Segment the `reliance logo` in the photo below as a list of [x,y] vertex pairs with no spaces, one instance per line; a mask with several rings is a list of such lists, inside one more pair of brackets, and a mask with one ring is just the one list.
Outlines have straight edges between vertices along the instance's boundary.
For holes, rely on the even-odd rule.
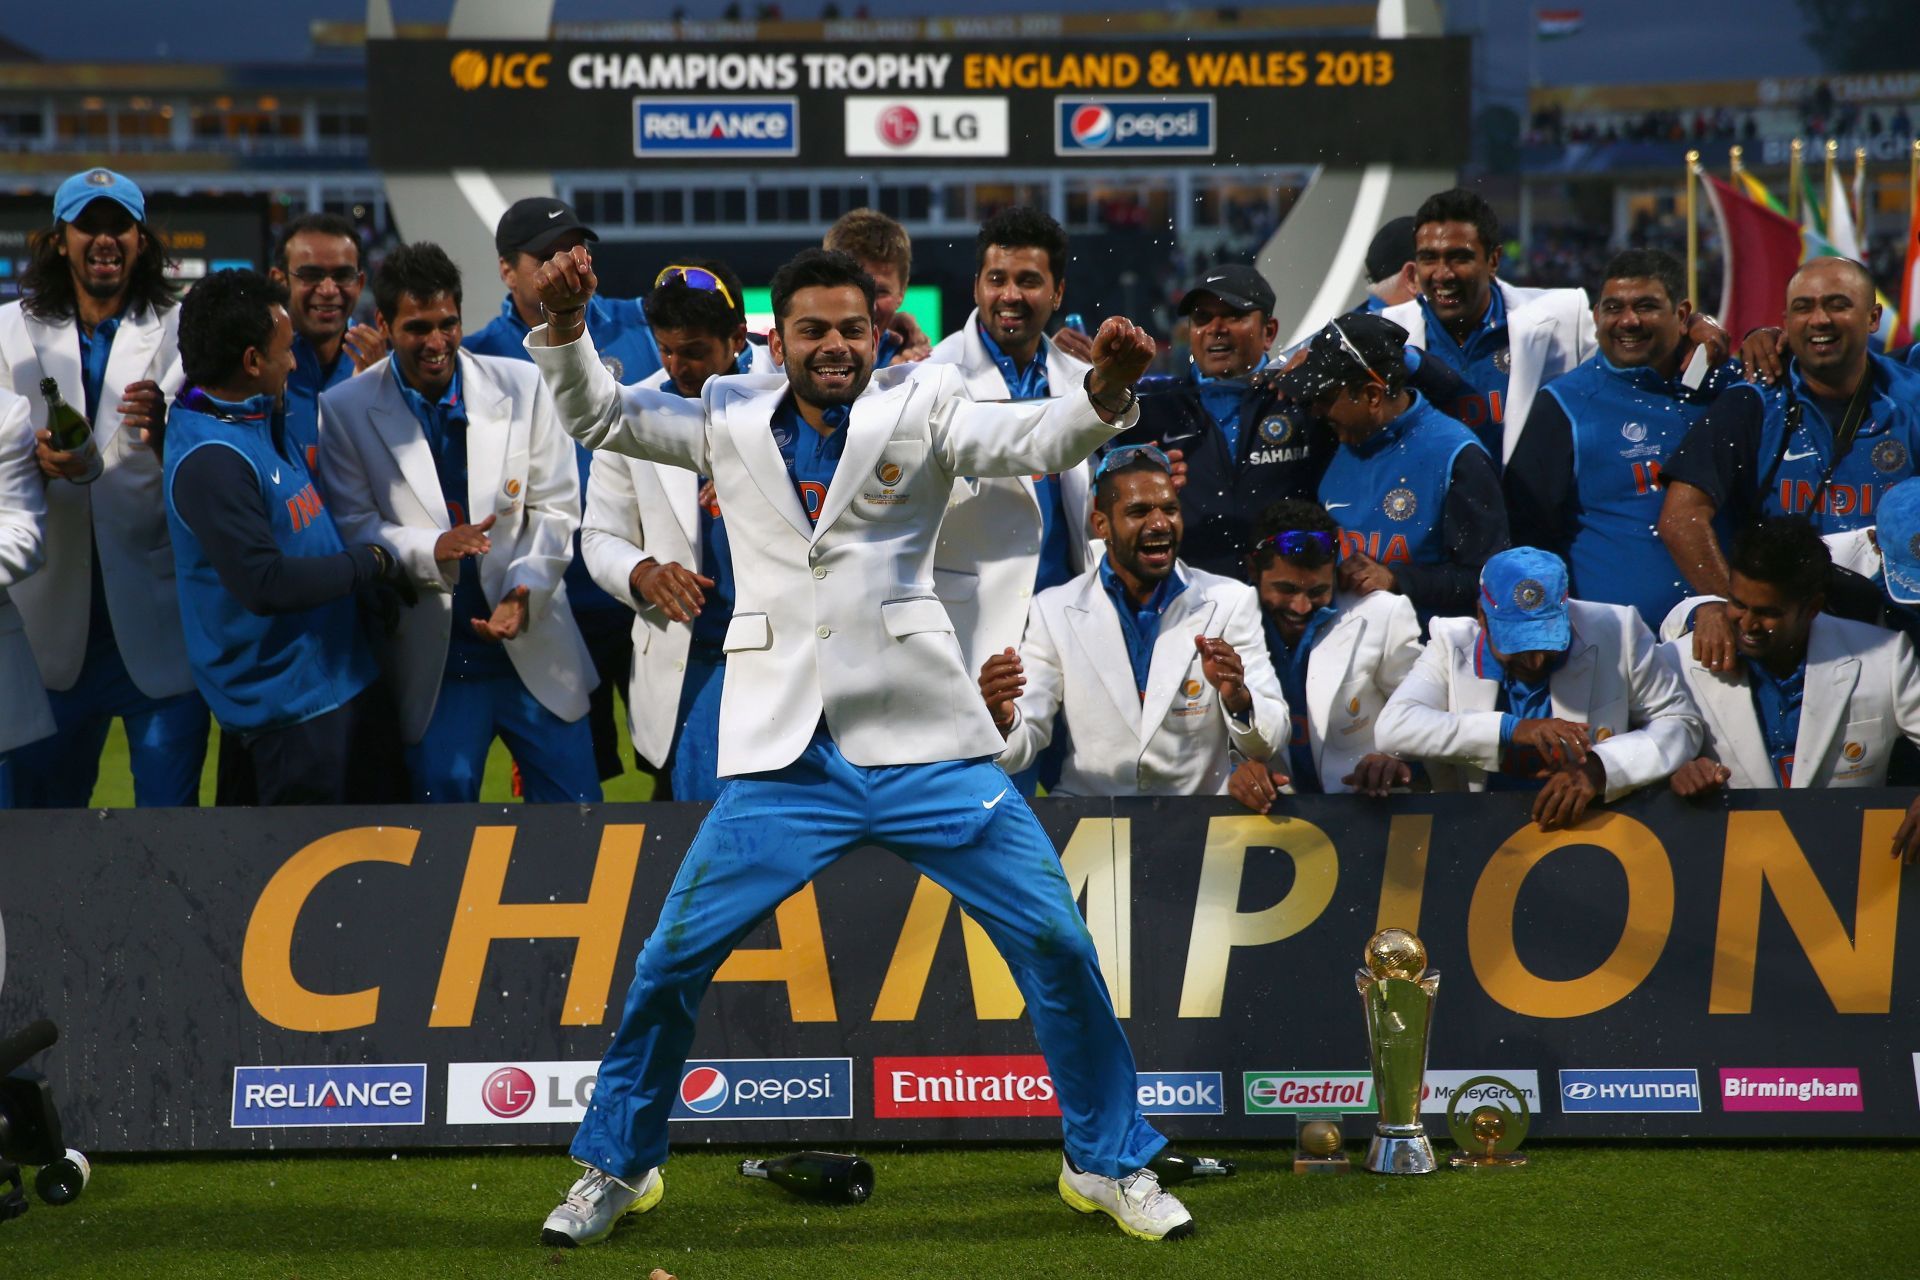
[[1723,1109],[1728,1112],[1805,1112],[1864,1111],[1858,1070],[1854,1068],[1721,1068],[1720,1078]]
[[1054,1085],[1043,1057],[1039,1055],[976,1056],[878,1057],[874,1060],[875,1117],[879,1118],[1060,1116]]
[[234,1071],[231,1122],[233,1128],[424,1125],[426,1064],[322,1066],[239,1066]]
[[634,102],[634,154],[638,157],[670,156],[681,157],[750,155],[791,157],[799,154],[797,99],[789,97],[701,99],[635,97]]

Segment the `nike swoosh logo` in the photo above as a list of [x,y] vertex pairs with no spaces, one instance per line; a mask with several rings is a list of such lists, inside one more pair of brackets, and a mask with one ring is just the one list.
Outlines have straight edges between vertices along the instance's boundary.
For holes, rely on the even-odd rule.
[[1791,461],[1800,460],[1816,456],[1817,451],[1811,449],[1800,452],[1787,452],[1782,455],[1783,461]]
[[1323,504],[1325,510],[1329,511],[1352,506],[1352,503],[1343,502],[1341,503],[1327,503]]
[[280,472],[276,468],[272,473],[271,477],[272,483],[276,484],[280,483]]
[[991,800],[982,802],[983,809],[990,810],[994,808],[997,804],[1009,792],[1006,787]]
[[564,211],[557,209],[549,212],[546,216],[550,220],[559,216]]

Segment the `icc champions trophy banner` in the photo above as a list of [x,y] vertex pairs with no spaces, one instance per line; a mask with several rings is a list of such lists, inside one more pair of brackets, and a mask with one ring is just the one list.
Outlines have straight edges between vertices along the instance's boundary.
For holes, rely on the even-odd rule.
[[1470,44],[1465,38],[1133,39],[862,43],[561,43],[376,40],[367,42],[372,159],[384,171],[442,170],[450,166],[599,169],[731,163],[769,169],[1001,162],[1038,167],[1396,163],[1449,169],[1466,161],[1469,142]]
[[[1291,1140],[1298,1114],[1350,1113],[1354,1132],[1374,1109],[1366,1024],[1353,977],[1367,939],[1382,927],[1416,931],[1440,973],[1421,1111],[1445,1112],[1456,1084],[1493,1073],[1525,1092],[1537,1136],[1920,1136],[1920,966],[1897,960],[1920,915],[1888,850],[1908,796],[1858,791],[1741,793],[1724,806],[1691,806],[1659,793],[1603,810],[1572,832],[1544,833],[1527,821],[1528,796],[1287,799],[1285,817],[1248,816],[1217,800],[1040,801],[1035,809],[1061,854],[1136,1053],[1142,1108],[1178,1137]],[[49,1015],[63,1034],[45,1060],[74,1143],[89,1151],[564,1143],[583,1112],[635,961],[703,811],[694,805],[0,813],[0,1034]],[[676,1140],[830,1143],[1058,1137],[1058,1102],[1004,961],[943,891],[882,850],[847,856],[744,941],[716,976],[674,1110]]]

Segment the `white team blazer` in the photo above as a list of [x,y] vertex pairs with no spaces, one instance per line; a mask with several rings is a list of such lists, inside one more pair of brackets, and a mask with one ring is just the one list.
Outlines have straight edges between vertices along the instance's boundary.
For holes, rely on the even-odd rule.
[[0,390],[0,709],[0,754],[56,732],[46,693],[18,607],[10,601],[9,591],[40,569],[44,561],[45,483],[35,458],[35,439],[28,400]]
[[[481,589],[490,606],[518,585],[529,587],[528,620],[522,634],[504,644],[511,663],[529,692],[546,708],[568,723],[584,716],[597,676],[572,615],[562,581],[580,518],[577,470],[571,445],[555,419],[554,406],[537,371],[518,360],[461,353],[457,354],[468,419],[468,493],[459,496],[468,523],[495,514],[490,551],[479,561]],[[347,544],[380,543],[397,557],[422,594],[417,605],[404,611],[398,633],[381,646],[382,661],[394,689],[404,742],[418,743],[427,729],[440,689],[452,627],[469,623],[453,617],[452,597],[460,565],[435,561],[434,542],[453,524],[424,431],[401,395],[390,360],[384,359],[320,397],[321,471],[328,477],[328,504]]]
[[[1553,716],[1590,726],[1594,753],[1605,766],[1607,801],[1667,776],[1694,756],[1703,735],[1699,715],[1678,675],[1657,657],[1654,638],[1634,608],[1570,600],[1572,640],[1568,661],[1549,679]],[[1432,619],[1430,637],[1418,662],[1382,710],[1375,739],[1380,751],[1428,763],[1437,790],[1485,790],[1487,773],[1499,769],[1502,714],[1495,710],[1499,682],[1476,675],[1473,658],[1480,627],[1475,617]]]
[[[1920,675],[1911,641],[1901,633],[1820,613],[1810,630],[1802,709],[1790,780],[1791,788],[1884,787],[1895,738],[1902,734],[1920,744]],[[1732,772],[1728,787],[1765,789],[1779,786],[1752,701],[1750,682],[1743,662],[1732,673],[1712,673],[1693,659],[1689,635],[1661,645],[1660,659],[1683,679],[1701,713],[1705,732],[1704,751]]]
[[722,702],[719,772],[723,777],[781,768],[802,754],[823,716],[842,755],[856,766],[900,765],[998,755],[1003,746],[954,637],[954,625],[932,587],[934,543],[956,476],[1028,476],[1069,467],[1138,418],[1132,411],[1114,425],[1103,424],[1084,394],[1031,404],[976,405],[967,398],[958,372],[944,365],[880,369],[853,407],[842,457],[815,525],[808,521],[769,427],[787,392],[785,377],[738,375],[710,378],[699,402],[616,384],[600,365],[589,336],[549,349],[543,325],[525,341],[553,393],[563,425],[585,444],[696,471],[714,478],[734,557],[736,608],[724,642],[729,664]]
[[[1018,645],[1026,619],[1040,553],[1043,523],[1033,476],[956,478],[946,519],[941,528],[934,561],[934,588],[953,619],[966,663],[974,671],[991,655]],[[981,402],[1007,400],[1005,380],[980,339],[977,307],[962,327],[941,340],[924,363],[958,366],[969,397]],[[1092,467],[1083,460],[1058,473],[1062,505],[1068,528],[1070,562],[1076,575],[1099,562],[1101,551],[1088,547]],[[1090,365],[1046,343],[1048,383],[1052,396],[1080,395]]]
[[[697,573],[705,573],[699,541],[698,477],[690,471],[602,450],[593,452],[581,539],[581,554],[595,583],[637,612],[632,628],[633,655],[627,699],[629,729],[636,751],[656,767],[663,767],[678,730],[678,707],[692,632],[691,624],[672,623],[662,611],[633,597],[629,585],[633,569],[642,562],[678,563]],[[754,373],[777,371],[765,346],[752,344]],[[664,368],[640,381],[639,387],[670,393]]]
[[1834,564],[1870,578],[1876,578],[1882,570],[1881,553],[1872,540],[1870,528],[1864,527],[1844,532],[1823,535],[1823,540],[1827,545]]
[[[1071,745],[1056,793],[1081,796],[1225,794],[1233,768],[1229,747],[1250,758],[1265,759],[1287,745],[1290,723],[1287,705],[1267,653],[1258,599],[1253,587],[1180,564],[1177,569],[1188,584],[1161,616],[1144,695],[1137,690],[1118,614],[1096,568],[1034,597],[1020,653],[1027,683],[1015,706],[1017,717],[999,761],[1010,774],[1028,767],[1050,742],[1056,713],[1064,710]],[[1223,637],[1240,655],[1254,706],[1246,722],[1233,720],[1204,676],[1194,636]]]
[[[85,656],[91,598],[91,547],[98,546],[106,601],[124,665],[135,686],[149,698],[165,698],[192,690],[163,495],[161,462],[135,430],[124,430],[117,406],[127,384],[155,380],[169,399],[180,389],[182,378],[177,355],[178,306],[159,314],[148,311],[123,317],[113,339],[93,426],[93,441],[100,454],[102,473],[89,485],[54,479],[45,484],[45,566],[12,591],[47,689],[67,690],[77,682]],[[38,389],[42,377],[55,378],[65,402],[85,412],[83,373],[75,322],[48,325],[27,315],[18,300],[0,307],[0,389],[12,390],[30,402],[33,431],[46,428],[47,406]]]
[[1312,755],[1324,794],[1345,793],[1351,789],[1340,780],[1351,774],[1362,757],[1376,751],[1377,719],[1383,707],[1414,666],[1422,652],[1416,612],[1407,597],[1378,590],[1361,597],[1340,599],[1340,615],[1319,641],[1308,658],[1305,713]]
[[[1510,458],[1526,422],[1534,396],[1542,385],[1579,365],[1597,351],[1595,328],[1587,292],[1579,288],[1534,289],[1511,285],[1495,277],[1494,286],[1501,292],[1507,311],[1510,365],[1503,414],[1504,430],[1501,463]],[[1409,331],[1407,344],[1424,350],[1427,345],[1425,315],[1418,299],[1387,308],[1381,314]]]

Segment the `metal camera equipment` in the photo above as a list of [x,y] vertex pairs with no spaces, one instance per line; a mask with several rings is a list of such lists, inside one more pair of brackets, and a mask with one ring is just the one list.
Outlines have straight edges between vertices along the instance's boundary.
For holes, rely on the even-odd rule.
[[22,1215],[28,1207],[20,1165],[39,1166],[34,1187],[44,1202],[57,1205],[72,1202],[86,1186],[90,1171],[85,1157],[66,1147],[50,1085],[41,1075],[23,1070],[27,1061],[56,1042],[59,1034],[51,1021],[42,1019],[0,1041],[0,1222]]

